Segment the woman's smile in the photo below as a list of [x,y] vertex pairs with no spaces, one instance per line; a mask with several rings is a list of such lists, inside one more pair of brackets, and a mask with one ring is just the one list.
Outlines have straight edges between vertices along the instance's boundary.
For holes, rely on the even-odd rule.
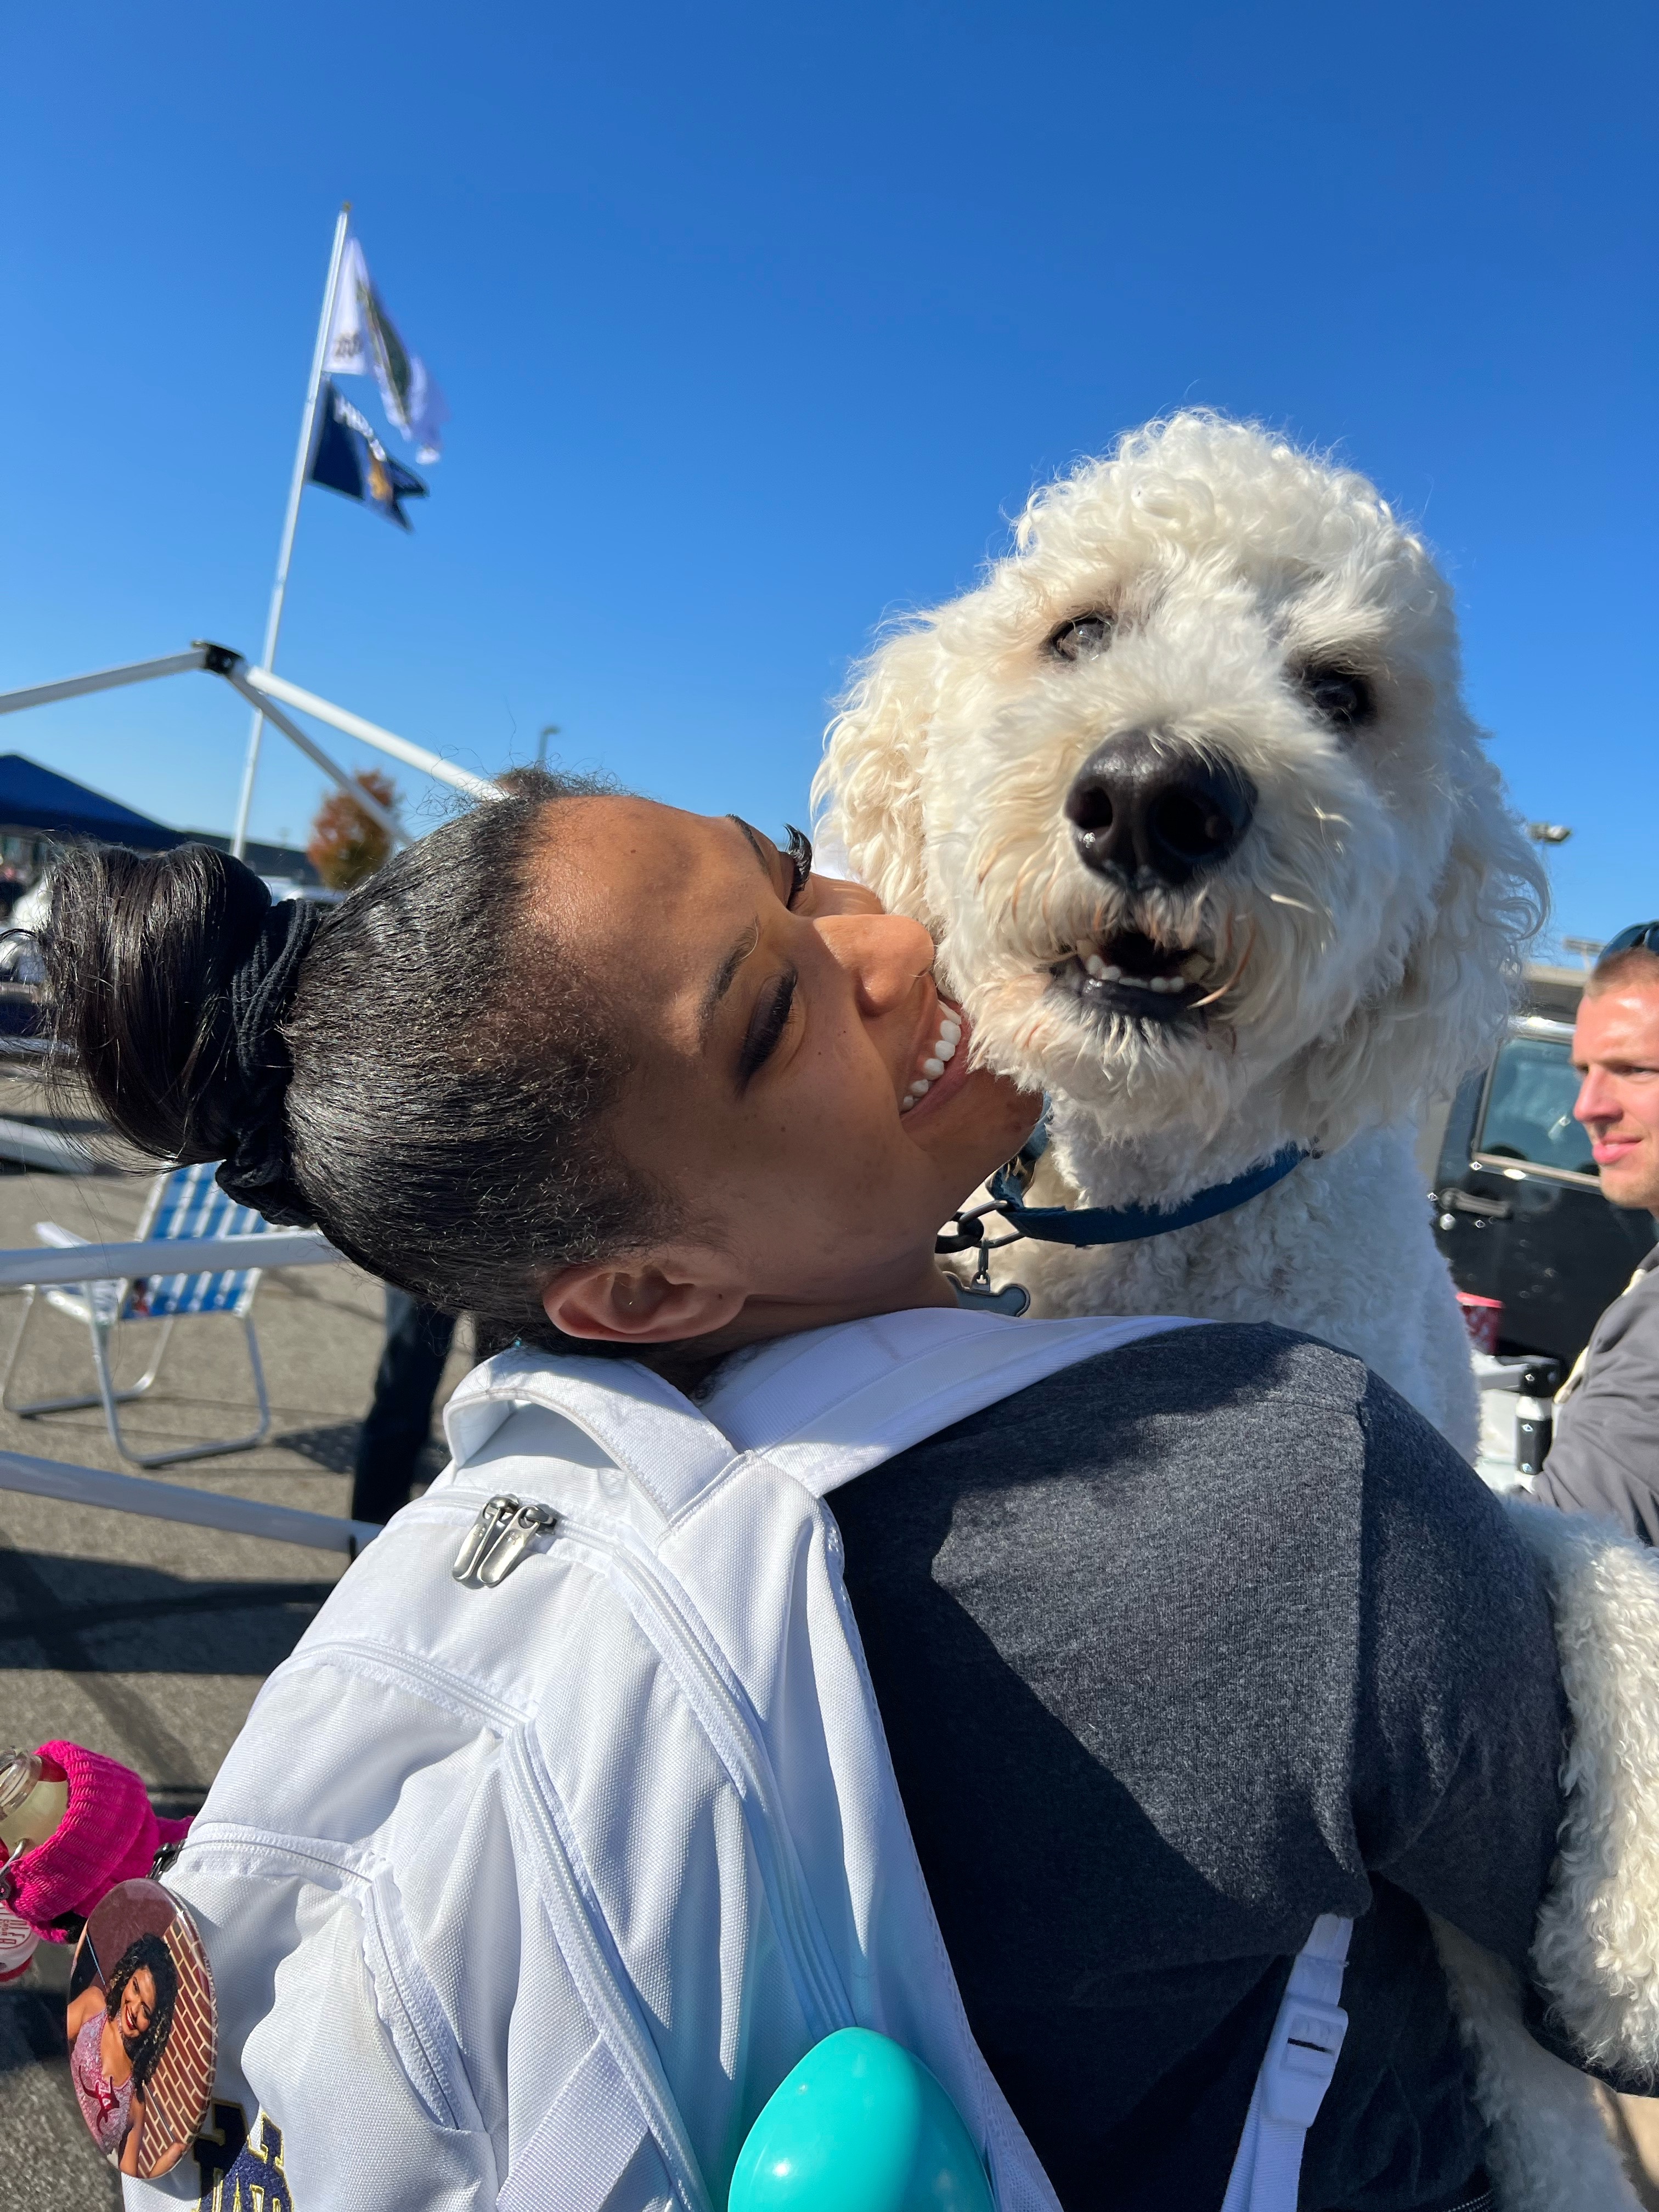
[[927,1011],[913,1066],[911,1079],[900,1101],[901,1115],[927,1116],[958,1091],[969,1073],[966,1020],[959,1010],[940,995],[931,978],[927,979],[933,1004]]
[[125,2037],[131,2039],[142,2034],[148,2027],[154,2014],[155,2002],[154,1981],[148,1972],[142,1969],[131,1977],[123,1995],[120,2015],[121,2030]]

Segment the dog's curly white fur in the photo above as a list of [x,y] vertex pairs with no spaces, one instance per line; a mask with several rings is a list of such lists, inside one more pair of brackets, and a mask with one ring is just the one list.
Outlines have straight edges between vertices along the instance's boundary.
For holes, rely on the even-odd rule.
[[[921,617],[874,653],[832,729],[817,797],[860,878],[934,931],[945,976],[969,1013],[975,1058],[1052,1097],[1054,1145],[1036,1199],[1171,1204],[1297,1143],[1321,1156],[1237,1212],[1138,1245],[1083,1251],[1024,1245],[1003,1257],[1044,1312],[1169,1311],[1284,1322],[1356,1351],[1470,1452],[1477,1410],[1464,1339],[1412,1154],[1418,1115],[1492,1049],[1513,999],[1522,945],[1541,918],[1543,883],[1462,699],[1451,594],[1424,546],[1366,482],[1248,425],[1189,412],[1126,436],[1114,453],[1037,492],[980,588]],[[1097,749],[1129,739],[1156,760],[1196,763],[1248,798],[1248,825],[1230,848],[1182,880],[1090,863],[1067,799]],[[1156,993],[1111,975],[1122,949],[1170,983]]]
[[[1659,1564],[1651,1551],[1600,1522],[1511,1498],[1504,1501],[1513,1525],[1541,1571],[1550,1595],[1572,1725],[1563,1772],[1565,1808],[1551,1887],[1538,1916],[1531,1972],[1556,2024],[1588,2058],[1639,2077],[1659,2075]],[[1639,2201],[1609,2140],[1590,2081],[1540,2047],[1524,2030],[1521,1988],[1512,1970],[1445,1923],[1436,1923],[1436,1940],[1474,2066],[1477,2100],[1492,2131],[1486,2157],[1503,2212],[1636,2212]]]

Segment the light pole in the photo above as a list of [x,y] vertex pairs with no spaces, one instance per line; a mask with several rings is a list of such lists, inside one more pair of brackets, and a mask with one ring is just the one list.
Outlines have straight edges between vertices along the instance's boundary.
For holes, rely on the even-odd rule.
[[[1524,831],[1527,837],[1545,854],[1565,844],[1573,833],[1570,826],[1542,821],[1534,821],[1524,823]],[[1547,869],[1551,908],[1554,906],[1554,889],[1553,880],[1549,880]]]
[[560,726],[550,724],[543,726],[539,733],[537,767],[538,771],[545,771],[548,739],[560,733]]

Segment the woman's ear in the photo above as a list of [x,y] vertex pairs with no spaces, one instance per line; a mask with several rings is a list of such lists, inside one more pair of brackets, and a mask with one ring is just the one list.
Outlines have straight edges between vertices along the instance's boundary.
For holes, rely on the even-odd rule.
[[647,1265],[631,1270],[596,1265],[568,1267],[543,1290],[543,1307],[553,1326],[569,1336],[599,1341],[646,1344],[673,1341],[707,1334],[732,1322],[746,1301],[743,1291],[713,1280],[696,1279],[692,1270]]

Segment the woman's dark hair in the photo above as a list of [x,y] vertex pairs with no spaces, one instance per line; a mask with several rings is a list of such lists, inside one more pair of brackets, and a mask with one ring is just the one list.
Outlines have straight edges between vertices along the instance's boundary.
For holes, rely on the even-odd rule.
[[627,1071],[627,1055],[538,905],[543,866],[562,803],[601,787],[520,770],[508,795],[479,805],[403,850],[317,926],[315,910],[273,908],[263,882],[240,861],[199,843],[152,856],[108,847],[73,848],[58,865],[41,941],[54,1038],[114,1128],[147,1154],[169,1162],[223,1161],[220,1181],[271,1219],[314,1222],[349,1258],[431,1304],[475,1315],[483,1335],[571,1347],[541,1310],[541,1286],[562,1266],[637,1251],[672,1218],[662,1195],[606,1147],[599,1124]]
[[173,2022],[178,1989],[177,1968],[162,1936],[148,1931],[137,1936],[119,1956],[106,1990],[106,2017],[116,2021],[127,1984],[141,1968],[150,1972],[155,1990],[155,2003],[149,2025],[137,2038],[125,2045],[132,2067],[133,2088],[142,2094],[166,2047]]

